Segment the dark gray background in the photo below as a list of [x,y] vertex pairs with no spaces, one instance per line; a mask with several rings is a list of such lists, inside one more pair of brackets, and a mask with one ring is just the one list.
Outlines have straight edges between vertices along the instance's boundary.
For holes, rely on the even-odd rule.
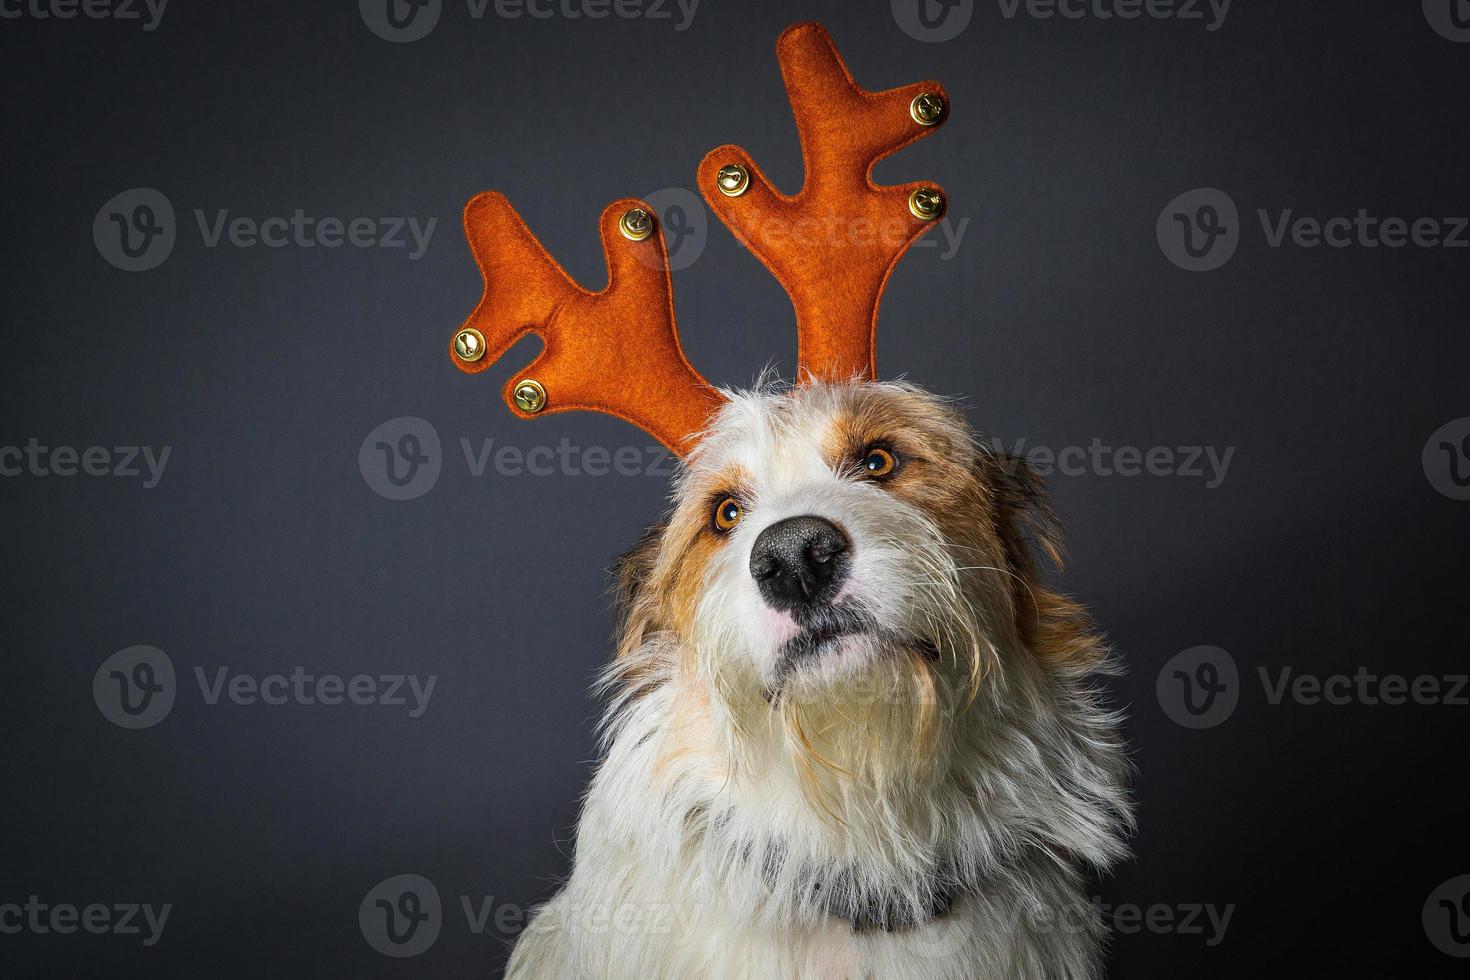
[[[0,901],[173,903],[162,942],[144,950],[136,937],[0,935],[0,974],[9,977],[486,976],[503,962],[506,933],[468,931],[458,896],[522,906],[546,897],[564,871],[598,710],[586,692],[612,629],[604,569],[662,509],[665,477],[469,476],[458,442],[643,447],[648,439],[613,419],[565,415],[522,425],[499,404],[498,386],[531,355],[523,350],[474,380],[451,367],[444,346],[481,291],[457,222],[462,203],[482,188],[505,191],[554,255],[588,285],[603,281],[595,218],[613,198],[689,184],[708,148],[739,141],[789,190],[800,185],[801,165],[772,50],[778,31],[800,18],[825,20],[860,81],[873,89],[936,76],[950,87],[955,112],[945,131],[882,166],[879,179],[936,178],[972,225],[952,262],[927,249],[906,258],[889,285],[881,333],[882,372],[967,398],[974,423],[1009,444],[1237,447],[1223,485],[1178,477],[1054,477],[1073,548],[1065,587],[1087,600],[1130,668],[1112,687],[1135,749],[1140,822],[1135,860],[1094,886],[1107,904],[1237,906],[1223,943],[1175,933],[1118,936],[1111,976],[1460,975],[1426,938],[1419,913],[1431,890],[1470,869],[1465,833],[1465,707],[1268,704],[1253,676],[1258,665],[1318,673],[1464,673],[1464,554],[1470,507],[1435,492],[1419,463],[1430,433],[1469,412],[1465,250],[1267,247],[1255,208],[1318,215],[1464,216],[1470,50],[1431,31],[1418,2],[1236,0],[1221,31],[1178,20],[1009,20],[988,0],[956,40],[923,44],[899,30],[886,0],[704,1],[686,32],[666,20],[471,20],[458,0],[424,41],[389,45],[366,29],[354,3],[172,1],[158,31],[113,21],[0,20],[5,242],[0,444],[173,446],[164,480],[0,478],[4,654]],[[718,383],[747,383],[768,360],[791,372],[795,341],[788,301],[766,271],[716,224],[703,257],[675,277],[684,341],[693,362]],[[316,216],[409,215],[441,222],[421,262],[396,249],[204,248],[192,209],[266,217],[302,208]],[[438,674],[430,709],[204,704],[193,667],[267,674],[300,665],[310,672]],[[1233,262],[1212,273],[1181,272],[1159,251],[1154,221],[1174,196],[1203,185],[1225,189],[1241,208],[1245,236]],[[433,879],[447,907],[439,942],[416,960],[387,960],[358,933],[357,904],[375,883],[402,872]],[[158,270],[130,275],[103,262],[90,229],[104,201],[137,185],[161,189],[179,212],[179,245]],[[181,675],[177,706],[158,727],[126,732],[103,718],[89,692],[101,661],[136,643],[165,649]],[[1154,690],[1168,658],[1203,643],[1230,650],[1245,676],[1241,705],[1223,726],[1192,732],[1168,720]],[[356,462],[365,435],[398,415],[429,419],[444,440],[443,476],[426,497],[394,503],[369,490]]]

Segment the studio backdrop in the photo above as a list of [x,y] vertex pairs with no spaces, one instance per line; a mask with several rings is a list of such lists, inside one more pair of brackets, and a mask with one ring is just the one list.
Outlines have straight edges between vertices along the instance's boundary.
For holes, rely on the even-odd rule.
[[496,977],[529,912],[568,870],[579,799],[597,755],[592,679],[612,654],[608,568],[664,510],[676,464],[646,434],[612,418],[579,413],[522,423],[501,404],[500,387],[536,355],[531,339],[476,378],[454,369],[447,346],[483,288],[459,223],[466,200],[498,189],[581,284],[606,281],[596,216],[613,199],[647,199],[668,240],[684,349],[715,384],[748,386],[763,366],[795,371],[793,310],[781,287],[704,207],[694,169],[712,147],[739,142],[788,193],[802,185],[801,158],[772,48],[788,23],[821,19],[866,88],[941,78],[953,102],[944,132],[879,165],[879,181],[937,180],[949,210],[895,271],[882,308],[882,371],[955,396],[989,445],[1026,457],[1047,480],[1071,541],[1061,588],[1089,605],[1127,670],[1106,682],[1137,766],[1135,857],[1089,888],[1113,931],[1110,977],[1461,976],[1470,953],[1470,847],[1466,840],[1466,542],[1470,540],[1470,192],[1470,3],[1459,0],[337,0],[0,0],[5,253],[0,360],[0,727],[0,977]]

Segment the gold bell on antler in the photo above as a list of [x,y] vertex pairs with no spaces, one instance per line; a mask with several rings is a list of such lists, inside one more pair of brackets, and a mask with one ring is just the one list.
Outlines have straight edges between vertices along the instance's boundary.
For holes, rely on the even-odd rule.
[[478,362],[484,355],[486,350],[485,339],[479,330],[471,328],[464,328],[456,336],[454,342],[454,352],[459,359],[468,363]]

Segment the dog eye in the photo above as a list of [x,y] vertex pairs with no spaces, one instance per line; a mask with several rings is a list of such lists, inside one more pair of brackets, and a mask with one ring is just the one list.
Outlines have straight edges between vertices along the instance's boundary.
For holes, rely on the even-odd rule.
[[862,462],[863,472],[868,476],[875,479],[884,479],[894,474],[899,466],[899,460],[895,453],[878,445],[867,450]]
[[713,512],[713,522],[715,529],[723,533],[731,531],[738,525],[743,517],[743,510],[739,502],[734,497],[724,497],[718,503]]

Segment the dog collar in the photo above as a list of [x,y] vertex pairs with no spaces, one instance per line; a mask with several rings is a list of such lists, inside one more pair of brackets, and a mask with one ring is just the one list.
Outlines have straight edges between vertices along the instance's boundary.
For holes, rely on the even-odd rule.
[[949,912],[956,897],[956,891],[947,885],[936,885],[936,890],[930,892],[930,900],[921,915],[915,915],[912,906],[893,895],[871,900],[862,908],[854,912],[844,908],[840,914],[829,907],[829,913],[850,922],[854,932],[867,932],[875,930],[894,932],[922,926],[941,918]]
[[923,890],[929,900],[917,911],[911,901],[897,889],[884,893],[858,893],[849,872],[843,872],[826,882],[819,880],[811,884],[813,893],[826,892],[824,903],[828,914],[851,924],[854,932],[882,931],[894,932],[926,925],[946,915],[964,889],[951,870],[936,870],[926,876]]

